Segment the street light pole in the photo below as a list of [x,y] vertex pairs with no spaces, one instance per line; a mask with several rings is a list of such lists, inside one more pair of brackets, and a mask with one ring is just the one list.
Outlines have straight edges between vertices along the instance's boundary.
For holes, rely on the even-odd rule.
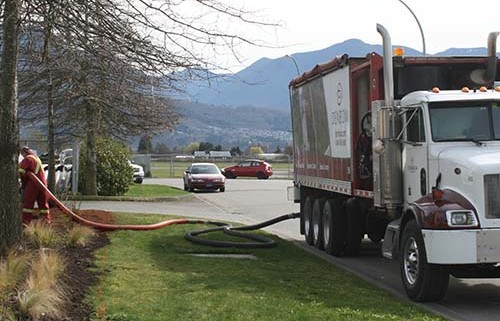
[[415,19],[418,25],[421,35],[423,47],[423,54],[425,57],[426,53],[426,47],[424,33],[421,25],[417,17],[410,7],[404,2],[401,0],[397,0],[401,3],[408,9]]
[[288,54],[284,56],[292,60],[292,62],[293,62],[296,69],[297,74],[299,77],[300,73],[300,70],[297,62],[295,58],[292,56]]

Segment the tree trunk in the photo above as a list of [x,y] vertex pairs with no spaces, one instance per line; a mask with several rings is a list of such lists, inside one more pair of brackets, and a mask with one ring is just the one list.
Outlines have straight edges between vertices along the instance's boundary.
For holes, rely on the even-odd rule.
[[87,180],[85,188],[85,195],[97,195],[97,175],[96,152],[96,133],[95,129],[97,125],[95,119],[95,109],[90,104],[88,107],[87,117],[88,117],[86,141],[86,159],[85,157],[86,165],[86,174]]
[[[52,73],[50,65],[47,70],[48,72],[47,96],[48,112],[47,114],[48,118],[48,156],[49,154],[48,163],[49,172],[48,181],[48,188],[53,192],[55,192],[55,161],[53,155],[55,154],[54,115],[53,87],[52,80]],[[46,63],[50,64],[50,60]]]
[[0,171],[2,175],[0,182],[0,256],[4,256],[10,248],[18,242],[21,234],[20,205],[19,186],[17,170],[18,158],[19,132],[17,120],[17,68],[18,58],[19,32],[18,28],[19,18],[20,0],[5,0],[3,28],[3,40],[0,67],[0,108]]
[[47,70],[47,107],[48,133],[47,137],[48,143],[48,166],[49,170],[48,181],[48,188],[53,192],[55,192],[55,161],[53,157],[55,153],[55,143],[54,112],[53,86],[51,58],[51,54],[52,24],[53,3],[48,1],[49,11],[48,15],[44,17],[45,21],[45,29],[44,52],[44,59]]

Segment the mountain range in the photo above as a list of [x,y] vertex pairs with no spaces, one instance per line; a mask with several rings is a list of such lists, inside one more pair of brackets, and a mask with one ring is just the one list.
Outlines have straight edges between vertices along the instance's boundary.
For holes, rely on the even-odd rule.
[[[177,94],[173,96],[178,100],[178,110],[184,117],[180,125],[171,133],[163,135],[159,139],[169,145],[176,145],[199,141],[209,142],[227,147],[238,146],[243,149],[249,144],[260,143],[274,149],[277,145],[283,147],[291,142],[291,124],[289,108],[288,84],[294,78],[318,64],[326,62],[342,54],[347,54],[352,57],[362,57],[372,52],[382,54],[382,46],[369,44],[357,39],[350,39],[317,51],[296,53],[274,59],[262,58],[243,70],[233,74],[215,74],[205,70],[195,71],[203,74],[203,80],[194,80],[184,83],[182,89],[186,94],[182,96]],[[452,48],[434,55],[438,56],[486,56],[487,48]],[[421,52],[412,48],[401,46],[407,56],[421,56]]]
[[[206,81],[196,81],[186,85],[185,89],[188,94],[188,99],[192,101],[212,105],[236,106],[247,105],[284,110],[289,109],[288,86],[289,82],[300,73],[310,70],[317,64],[326,62],[340,55],[347,54],[352,57],[363,57],[372,52],[382,54],[382,46],[369,44],[357,39],[350,39],[320,50],[315,51],[298,53],[274,59],[262,58],[246,68],[234,74],[226,74],[220,75],[210,74],[211,79],[210,83]],[[438,56],[485,56],[487,52],[486,48],[452,48],[434,55]],[[422,56],[421,52],[412,48],[401,46],[404,50],[406,56]]]

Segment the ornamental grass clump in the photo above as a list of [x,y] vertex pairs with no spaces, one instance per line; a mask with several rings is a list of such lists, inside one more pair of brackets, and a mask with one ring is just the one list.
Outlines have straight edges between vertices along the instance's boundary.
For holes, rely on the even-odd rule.
[[5,260],[0,261],[0,300],[4,299],[4,296],[8,293],[12,291],[25,275],[29,267],[30,261],[31,256],[26,253],[17,253],[11,250],[8,254]]
[[12,304],[16,287],[25,276],[30,264],[30,255],[26,253],[18,253],[11,251],[4,260],[0,260],[0,320],[5,321],[18,321],[18,320],[12,308]]
[[30,318],[35,321],[40,319],[45,316],[49,317],[58,318],[62,318],[63,305],[65,296],[62,284],[59,280],[66,266],[64,260],[57,252],[50,250],[40,250],[37,257],[33,261],[32,266],[25,281],[18,291],[17,298],[20,313],[23,318]]
[[24,233],[27,242],[39,248],[55,248],[60,242],[60,237],[54,229],[49,225],[40,221],[36,221],[24,227]]
[[84,246],[88,245],[95,235],[96,234],[95,230],[85,226],[78,225],[74,225],[71,229],[69,229],[65,237],[67,246]]

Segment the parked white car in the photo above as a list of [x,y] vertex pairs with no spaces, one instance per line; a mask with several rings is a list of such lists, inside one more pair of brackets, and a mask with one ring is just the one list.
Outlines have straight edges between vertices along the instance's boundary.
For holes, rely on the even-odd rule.
[[[56,164],[55,169],[55,186],[56,192],[67,192],[71,190],[72,176],[72,164]],[[49,171],[48,164],[43,164],[43,166],[46,178],[48,179]]]
[[134,161],[129,161],[130,166],[133,168],[133,178],[134,182],[140,184],[143,182],[144,176],[145,175],[143,167],[134,163],[132,162]]

